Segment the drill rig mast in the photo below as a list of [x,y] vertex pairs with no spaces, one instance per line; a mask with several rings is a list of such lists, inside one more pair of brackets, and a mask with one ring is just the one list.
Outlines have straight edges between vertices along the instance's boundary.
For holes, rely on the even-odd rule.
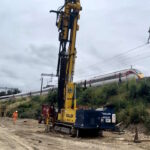
[[57,70],[58,82],[58,109],[59,113],[58,116],[58,120],[62,122],[73,123],[75,122],[76,102],[75,95],[75,85],[73,82],[74,67],[76,55],[76,50],[75,46],[76,42],[76,35],[79,28],[78,23],[78,21],[80,17],[79,13],[82,9],[81,5],[80,4],[80,0],[65,0],[65,4],[57,11],[49,11],[51,12],[55,12],[57,15],[56,26],[58,27],[59,35],[59,40],[60,44],[59,49],[59,53]]

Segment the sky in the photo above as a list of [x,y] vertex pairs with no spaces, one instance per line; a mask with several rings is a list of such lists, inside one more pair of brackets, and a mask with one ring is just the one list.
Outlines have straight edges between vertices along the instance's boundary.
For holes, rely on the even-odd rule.
[[[149,67],[150,65],[150,45],[144,45],[144,46],[126,53],[130,49],[135,48],[146,43],[148,38],[148,30],[150,26],[150,1],[148,0],[96,0],[80,0],[83,8],[79,22],[80,29],[77,34],[77,40],[76,44],[77,52],[77,57],[75,67],[75,73],[74,77],[75,81],[89,78],[96,75],[99,75],[128,68],[132,66],[144,73],[145,77],[150,75]],[[49,14],[50,9],[56,10],[59,6],[63,5],[63,0],[12,0],[0,0],[0,76],[0,86],[16,87],[24,91],[32,91],[40,89],[40,83],[41,73],[56,73],[59,43],[58,40],[58,31],[55,25],[56,18],[55,14]],[[50,79],[45,77],[44,82],[45,86]]]

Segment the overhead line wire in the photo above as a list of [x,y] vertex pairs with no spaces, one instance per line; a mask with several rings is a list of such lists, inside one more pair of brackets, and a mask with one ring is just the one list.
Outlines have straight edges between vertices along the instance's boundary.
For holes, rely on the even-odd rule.
[[[97,62],[97,63],[87,66],[87,67],[91,67],[96,65],[100,63],[101,62],[106,61],[104,62],[109,62],[118,57],[124,54],[126,54],[130,52],[134,51],[147,45],[149,44],[145,43],[143,44],[138,46],[134,48],[130,49],[125,52],[118,54],[107,59],[102,60]],[[80,69],[77,71],[82,70],[84,69]]]
[[[105,75],[106,72],[107,74],[111,73],[111,71],[107,72],[109,71],[101,71],[98,73],[84,76],[82,76],[82,78],[80,78],[77,79],[83,80],[81,79],[83,78],[92,77],[100,76]],[[145,59],[150,58],[150,55],[143,57],[139,59],[134,60],[134,63],[132,63],[132,65],[136,65],[135,62],[141,61],[141,60]],[[125,66],[124,64],[124,67],[129,66],[127,63]],[[103,74],[99,74],[102,72],[103,72]],[[112,70],[113,72],[115,71],[113,70]]]
[[[132,64],[132,65],[136,62],[140,61],[144,59],[150,58],[150,55],[146,56],[144,54],[144,56],[139,58],[138,56],[142,56],[140,55],[136,55],[135,58],[137,59],[133,59],[132,58],[133,62],[131,62],[131,64],[121,63],[119,64],[123,64],[124,67],[127,66],[131,65]],[[92,77],[93,76],[100,75],[100,73],[103,73],[104,75],[105,71],[100,71],[99,73],[89,75],[79,76],[83,78],[83,77],[86,78],[91,76]],[[101,68],[106,65],[102,64],[104,65],[100,66]],[[78,75],[77,77],[79,77]],[[127,59],[126,58],[126,60],[127,60]],[[112,66],[112,65],[111,64],[111,66]],[[113,67],[114,69],[114,66]],[[115,68],[116,68],[116,67],[115,66]]]

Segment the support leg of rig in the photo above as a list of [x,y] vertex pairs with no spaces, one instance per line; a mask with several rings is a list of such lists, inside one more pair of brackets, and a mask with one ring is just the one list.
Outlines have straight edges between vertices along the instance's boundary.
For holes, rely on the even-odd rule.
[[77,129],[76,136],[78,139],[79,137],[79,129]]

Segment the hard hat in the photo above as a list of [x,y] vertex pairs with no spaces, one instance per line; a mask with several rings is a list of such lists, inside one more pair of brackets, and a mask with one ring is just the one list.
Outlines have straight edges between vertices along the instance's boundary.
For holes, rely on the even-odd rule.
[[17,109],[16,112],[18,112]]

